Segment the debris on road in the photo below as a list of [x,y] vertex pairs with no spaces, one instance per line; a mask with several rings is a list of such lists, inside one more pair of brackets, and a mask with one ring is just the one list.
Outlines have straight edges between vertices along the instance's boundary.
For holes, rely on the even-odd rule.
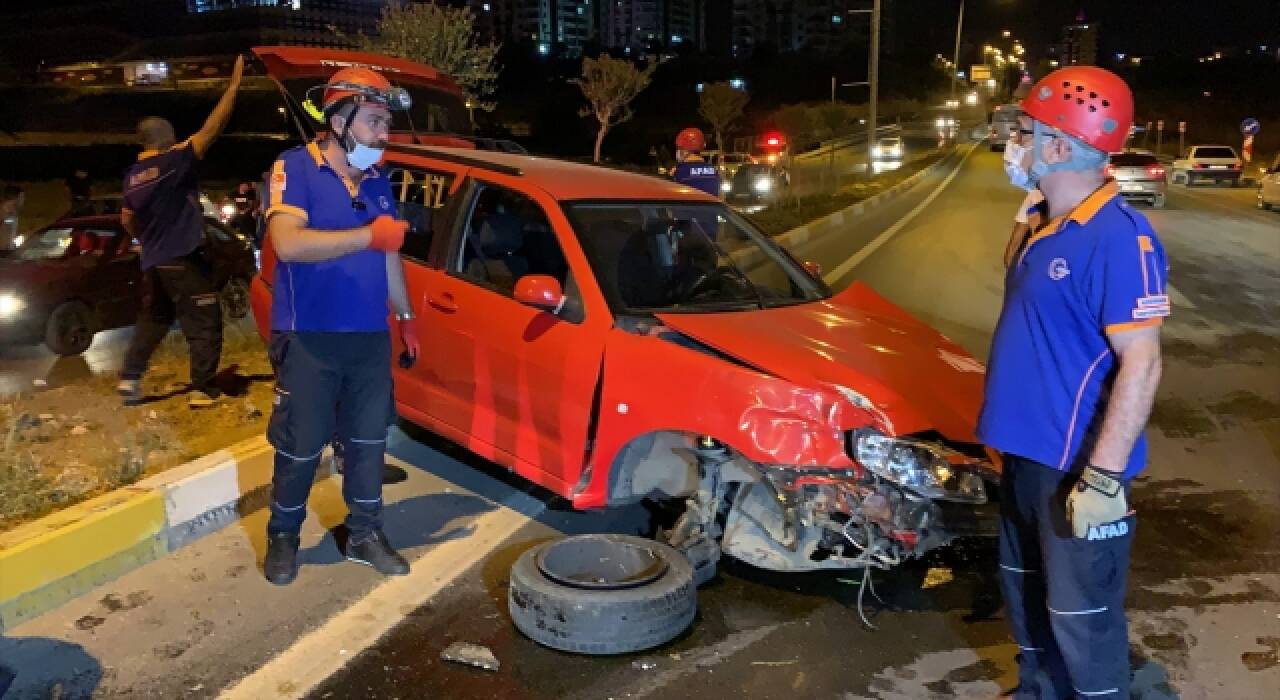
[[500,663],[489,648],[471,643],[458,641],[452,644],[440,653],[440,658],[446,661],[473,666],[490,671],[497,671],[500,667]]
[[649,671],[657,668],[659,664],[655,661],[650,659],[639,659],[632,662],[632,668],[636,670],[645,671]]
[[928,589],[944,585],[954,581],[954,575],[952,569],[945,567],[930,567],[927,571],[921,589]]

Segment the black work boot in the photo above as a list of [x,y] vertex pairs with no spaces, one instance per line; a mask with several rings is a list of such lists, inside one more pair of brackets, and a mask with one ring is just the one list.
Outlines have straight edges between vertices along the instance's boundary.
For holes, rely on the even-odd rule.
[[300,543],[299,535],[287,533],[268,534],[268,547],[264,563],[264,575],[269,582],[276,585],[286,585],[292,582],[296,577],[298,570],[296,559]]
[[410,569],[408,562],[390,545],[384,533],[380,530],[375,530],[359,541],[352,538],[348,540],[344,548],[344,554],[348,560],[369,566],[385,575],[403,575],[408,573]]

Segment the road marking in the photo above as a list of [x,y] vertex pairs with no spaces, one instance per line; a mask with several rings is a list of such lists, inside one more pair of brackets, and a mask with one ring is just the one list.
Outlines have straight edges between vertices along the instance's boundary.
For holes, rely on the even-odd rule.
[[[341,669],[363,650],[371,646],[406,618],[405,608],[418,608],[489,554],[495,548],[536,517],[537,513],[526,515],[507,507],[504,503],[472,522],[473,532],[470,536],[447,541],[438,545],[416,561],[409,575],[388,579],[350,607],[307,634],[261,667],[218,695],[224,700],[300,699]],[[516,492],[510,499],[522,500],[525,494]]]
[[976,146],[971,146],[956,167],[936,189],[918,205],[856,253],[840,265],[824,276],[824,281],[831,284],[843,277],[901,230],[934,201],[949,185],[957,176],[970,155],[976,150]]

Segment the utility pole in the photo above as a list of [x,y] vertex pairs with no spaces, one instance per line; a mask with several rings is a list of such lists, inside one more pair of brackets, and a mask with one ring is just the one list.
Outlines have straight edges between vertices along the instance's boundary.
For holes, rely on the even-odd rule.
[[869,176],[872,172],[870,150],[875,147],[876,141],[877,104],[878,98],[880,38],[881,12],[881,0],[874,0],[872,12],[871,31],[871,38],[869,52],[869,74],[870,90],[867,139],[868,159],[867,171]]
[[965,5],[964,0],[961,0],[959,7],[959,12],[957,21],[955,43],[953,55],[953,63],[951,69],[951,83],[950,100],[955,102],[958,77],[957,73],[959,68],[959,62],[958,64]]

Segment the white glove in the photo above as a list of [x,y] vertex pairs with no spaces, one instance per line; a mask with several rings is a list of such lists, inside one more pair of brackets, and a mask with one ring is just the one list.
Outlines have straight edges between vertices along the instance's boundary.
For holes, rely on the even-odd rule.
[[1078,483],[1068,494],[1066,507],[1068,519],[1072,527],[1073,535],[1077,538],[1087,538],[1092,527],[1119,521],[1129,513],[1123,484],[1114,474],[1089,465],[1081,474]]

